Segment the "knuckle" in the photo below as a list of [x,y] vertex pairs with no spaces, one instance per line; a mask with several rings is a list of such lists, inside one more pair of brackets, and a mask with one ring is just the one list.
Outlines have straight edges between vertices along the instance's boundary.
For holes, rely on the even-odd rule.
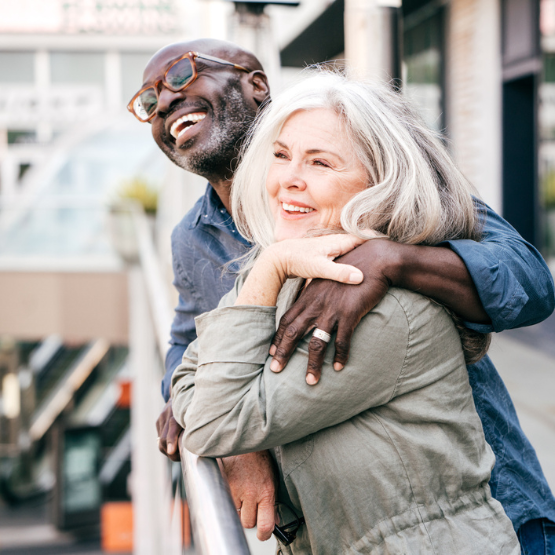
[[296,338],[298,334],[298,328],[295,326],[290,324],[285,328],[285,332],[284,333],[285,337],[292,339]]
[[276,349],[276,354],[275,352],[274,358],[280,359],[284,359],[288,356],[289,352],[285,349],[281,347],[280,347]]
[[287,313],[285,313],[281,318],[280,322],[279,329],[282,330],[293,322],[293,318],[291,314]]
[[326,343],[316,338],[312,338],[309,343],[309,348],[310,352],[319,355],[324,353],[326,349]]

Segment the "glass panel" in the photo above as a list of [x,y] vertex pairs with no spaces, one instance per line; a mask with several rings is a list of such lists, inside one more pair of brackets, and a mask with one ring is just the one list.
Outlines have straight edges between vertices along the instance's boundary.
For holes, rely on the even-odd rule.
[[36,143],[36,130],[12,130],[8,129],[7,134],[7,138],[8,144]]
[[72,513],[96,509],[100,506],[101,498],[101,490],[98,475],[99,456],[101,445],[98,433],[94,431],[84,431],[80,433],[75,432],[66,434],[64,448],[63,475],[64,480],[63,499],[63,506],[66,513]]
[[541,221],[543,240],[543,254],[546,258],[555,259],[555,253],[555,0],[542,0],[541,5],[541,23],[543,58],[543,78],[539,87],[539,125],[540,131],[539,160],[539,173],[540,181],[539,196]]
[[50,56],[51,74],[52,83],[93,84],[103,85],[105,77],[104,64],[104,53],[76,52],[52,52]]
[[123,100],[126,105],[138,90],[142,87],[143,79],[143,72],[148,62],[154,53],[121,53],[122,86]]
[[[139,177],[156,186],[165,172],[166,158],[153,142],[148,125],[140,124],[130,114],[123,125],[94,135],[69,148],[64,163],[56,162],[57,170],[46,174],[42,189],[36,192],[36,201],[21,214],[15,206],[9,217],[13,224],[0,232],[0,257],[50,257],[69,260],[73,257],[108,257],[113,255],[113,233],[117,230],[108,208],[110,201],[117,201],[117,192],[130,179]],[[0,217],[12,210],[12,206],[0,207]]]
[[441,24],[442,19],[440,12],[411,28],[407,29],[404,34],[403,80],[404,92],[412,101],[428,126],[435,130],[444,130],[443,106],[442,73]]
[[0,52],[0,83],[34,83],[34,52],[5,52]]

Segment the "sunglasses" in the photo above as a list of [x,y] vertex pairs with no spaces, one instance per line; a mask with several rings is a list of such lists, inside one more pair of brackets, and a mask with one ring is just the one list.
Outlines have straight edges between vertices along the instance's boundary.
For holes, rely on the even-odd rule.
[[234,63],[215,57],[190,51],[185,54],[172,63],[166,71],[163,78],[157,81],[154,85],[150,85],[145,87],[135,94],[131,101],[128,103],[127,108],[140,122],[148,122],[155,116],[158,103],[159,93],[159,85],[161,84],[169,90],[173,92],[178,92],[183,90],[189,86],[197,79],[198,75],[197,66],[195,61],[197,58],[211,61],[224,65],[231,66],[238,70],[250,73],[249,69]]

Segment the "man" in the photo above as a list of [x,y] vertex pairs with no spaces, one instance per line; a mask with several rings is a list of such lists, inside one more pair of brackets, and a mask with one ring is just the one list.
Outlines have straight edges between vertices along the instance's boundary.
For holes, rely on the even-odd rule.
[[[222,275],[221,266],[245,252],[249,245],[239,236],[230,215],[229,193],[237,151],[259,106],[269,95],[268,81],[254,55],[222,41],[201,40],[167,46],[154,56],[144,71],[144,86],[131,103],[138,118],[152,123],[152,133],[158,145],[174,163],[209,180],[206,194],[175,229],[172,238],[175,280],[180,296],[172,329],[171,346],[166,362],[167,373],[162,386],[164,397],[168,401],[170,378],[188,344],[195,338],[193,317],[215,307],[220,297],[233,285],[235,266]],[[402,245],[384,240],[369,241],[342,258],[342,262],[358,266],[366,277],[359,287],[315,279],[281,322],[272,348],[273,366],[282,369],[299,339],[314,326],[335,334],[335,368],[340,369],[347,361],[350,337],[359,320],[380,301],[391,284],[420,292],[450,307],[479,331],[494,331],[531,324],[546,318],[554,309],[553,281],[540,255],[496,214],[487,208],[483,242],[451,241],[437,247]],[[512,402],[491,361],[487,358],[469,368],[469,376],[486,436],[498,459],[490,482],[493,494],[501,501],[519,534],[523,546],[549,542],[550,522],[555,520],[555,504],[534,452],[520,428]],[[258,525],[258,535],[262,540],[270,536],[274,522],[274,487],[271,460],[267,452],[227,458],[223,463],[244,526]],[[177,441],[180,430],[171,413],[171,400],[157,422],[161,451],[175,460],[178,456]],[[326,341],[312,337],[307,373],[312,374],[311,383],[318,382]]]

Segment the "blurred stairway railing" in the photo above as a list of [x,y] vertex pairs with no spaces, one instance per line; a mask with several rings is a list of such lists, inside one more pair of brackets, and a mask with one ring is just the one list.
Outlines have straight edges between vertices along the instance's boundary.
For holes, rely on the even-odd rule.
[[100,361],[107,353],[110,347],[109,343],[103,339],[98,339],[90,344],[86,350],[67,371],[65,375],[38,410],[32,421],[29,431],[29,436],[32,441],[37,441],[45,434],[57,418],[72,400],[74,394],[80,387]]
[[[132,436],[134,486],[135,526],[135,554],[174,553],[175,543],[165,536],[172,515],[161,515],[170,505],[169,499],[163,500],[161,494],[165,491],[171,493],[171,481],[167,464],[164,471],[160,471],[160,461],[164,462],[157,450],[154,424],[161,408],[160,381],[167,348],[168,335],[173,315],[167,287],[163,279],[148,220],[140,205],[129,206],[136,235],[139,264],[131,268],[130,275],[130,361],[135,373],[133,391],[132,416]],[[187,502],[193,530],[194,552],[200,555],[241,555],[250,553],[246,539],[225,478],[222,474],[215,459],[199,457],[187,451],[181,442],[180,446],[181,464]],[[153,526],[157,521],[162,525],[156,531]],[[152,346],[152,336],[157,340]]]

